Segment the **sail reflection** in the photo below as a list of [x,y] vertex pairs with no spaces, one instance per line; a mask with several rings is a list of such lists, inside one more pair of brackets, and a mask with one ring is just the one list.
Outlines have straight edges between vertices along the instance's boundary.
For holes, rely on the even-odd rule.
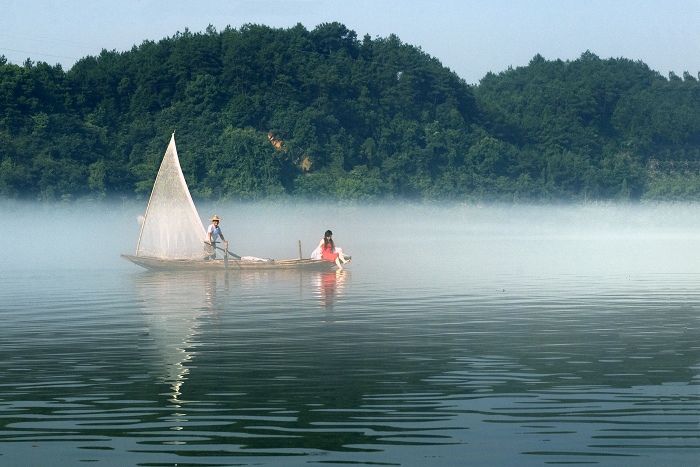
[[135,276],[134,284],[150,339],[160,360],[156,364],[157,380],[169,386],[169,391],[165,394],[170,402],[180,408],[185,383],[191,378],[190,371],[199,346],[219,339],[218,330],[232,326],[243,329],[250,325],[250,319],[267,319],[275,316],[274,306],[266,311],[264,306],[253,318],[240,309],[238,313],[232,311],[246,303],[250,305],[267,303],[272,297],[286,297],[283,301],[295,304],[303,316],[303,310],[308,304],[331,312],[342,295],[350,277],[348,270],[332,272],[276,271],[272,270],[231,274],[219,272],[145,272]]
[[139,274],[135,282],[135,287],[142,306],[142,310],[149,335],[162,359],[159,368],[159,380],[170,387],[170,391],[167,395],[171,403],[179,406],[183,387],[188,378],[189,368],[196,353],[197,339],[202,315],[218,313],[221,302],[226,299],[226,277],[210,273],[189,274],[175,273],[150,273]]

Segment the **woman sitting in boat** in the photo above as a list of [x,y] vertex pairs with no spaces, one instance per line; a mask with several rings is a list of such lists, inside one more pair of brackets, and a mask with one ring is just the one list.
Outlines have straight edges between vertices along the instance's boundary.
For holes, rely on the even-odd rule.
[[350,257],[343,254],[342,249],[340,248],[336,248],[332,237],[332,231],[327,230],[314,253],[311,254],[313,259],[315,253],[317,253],[320,249],[320,259],[335,262],[339,269],[343,269],[341,263],[344,264],[350,261]]
[[226,246],[228,246],[228,242],[226,241],[224,236],[219,226],[220,218],[215,214],[211,220],[212,224],[208,227],[207,234],[207,241],[208,245],[207,252],[212,260],[216,258],[215,246],[217,240],[220,236]]

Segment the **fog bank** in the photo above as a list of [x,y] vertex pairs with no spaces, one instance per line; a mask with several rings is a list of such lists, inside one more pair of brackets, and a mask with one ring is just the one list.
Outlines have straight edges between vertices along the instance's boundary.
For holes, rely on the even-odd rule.
[[[350,268],[361,274],[394,274],[398,279],[428,274],[433,269],[450,268],[456,275],[491,274],[539,275],[570,274],[694,273],[700,270],[700,237],[699,206],[694,204],[538,206],[482,206],[458,204],[414,204],[403,203],[360,206],[292,202],[282,203],[201,203],[197,208],[205,226],[214,214],[222,218],[221,227],[233,251],[239,254],[281,259],[298,257],[298,241],[302,241],[303,256],[309,256],[327,228],[333,230],[335,242],[354,257]],[[43,204],[4,202],[0,207],[0,268],[8,271],[55,268],[70,269],[122,269],[135,272],[140,269],[120,258],[120,253],[134,253],[140,229],[139,216],[143,216],[146,206],[142,203],[109,203]]]

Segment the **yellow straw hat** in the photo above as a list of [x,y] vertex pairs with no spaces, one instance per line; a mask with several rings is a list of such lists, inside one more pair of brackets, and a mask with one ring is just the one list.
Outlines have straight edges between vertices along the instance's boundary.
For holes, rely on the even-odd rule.
[[212,221],[220,221],[220,218],[216,215],[215,214],[211,220]]

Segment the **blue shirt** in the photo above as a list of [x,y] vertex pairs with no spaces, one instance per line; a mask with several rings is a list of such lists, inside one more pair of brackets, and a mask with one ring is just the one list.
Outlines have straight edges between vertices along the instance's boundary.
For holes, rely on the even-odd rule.
[[221,234],[221,230],[219,226],[215,226],[214,224],[211,224],[208,229],[208,233],[212,234],[211,235],[211,240],[212,242],[216,242]]

